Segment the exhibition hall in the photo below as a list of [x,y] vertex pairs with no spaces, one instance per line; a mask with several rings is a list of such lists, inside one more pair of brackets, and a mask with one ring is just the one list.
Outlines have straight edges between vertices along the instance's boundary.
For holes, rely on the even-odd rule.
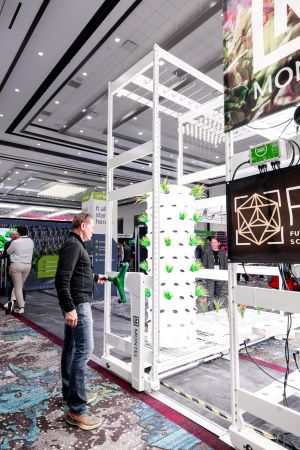
[[300,251],[300,137],[300,8],[297,0],[87,0],[0,0],[0,340],[0,449],[61,449],[276,450],[300,448]]

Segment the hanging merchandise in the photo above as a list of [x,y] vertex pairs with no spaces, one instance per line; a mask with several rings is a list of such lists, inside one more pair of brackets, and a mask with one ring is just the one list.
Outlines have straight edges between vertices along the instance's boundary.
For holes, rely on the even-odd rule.
[[299,102],[300,96],[299,82],[300,78],[300,62],[299,58],[300,40],[300,2],[296,0],[277,0],[273,1],[253,0],[224,0],[223,20],[224,44],[225,132],[274,113]]
[[300,262],[300,165],[231,181],[227,183],[228,242],[228,255],[230,262],[275,263],[279,262],[296,263]]

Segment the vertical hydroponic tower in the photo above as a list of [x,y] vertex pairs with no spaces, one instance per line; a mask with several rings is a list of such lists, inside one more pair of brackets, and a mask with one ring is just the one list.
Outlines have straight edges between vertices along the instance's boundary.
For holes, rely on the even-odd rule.
[[[169,185],[164,181],[161,185],[162,189],[160,209],[160,258],[161,267],[160,278],[161,288],[160,311],[160,346],[172,348],[185,347],[195,343],[196,337],[195,279],[200,268],[200,264],[194,258],[195,247],[201,240],[194,235],[194,226],[201,216],[195,211],[194,198],[190,189],[183,186]],[[151,276],[152,264],[152,193],[147,198],[147,213],[140,218],[148,224],[148,235],[142,239],[142,244],[148,248],[148,260],[141,265]],[[151,312],[153,299],[151,291],[148,291],[148,341],[151,342],[152,332]]]

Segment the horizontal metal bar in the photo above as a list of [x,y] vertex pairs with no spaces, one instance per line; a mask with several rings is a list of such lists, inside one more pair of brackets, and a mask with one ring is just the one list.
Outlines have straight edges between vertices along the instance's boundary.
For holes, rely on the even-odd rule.
[[159,58],[163,58],[165,60],[178,67],[199,80],[219,91],[223,93],[224,89],[223,85],[219,83],[214,80],[193,67],[171,54],[161,48],[159,48]]
[[143,58],[134,65],[117,79],[113,82],[111,84],[111,94],[114,95],[121,88],[125,86],[129,83],[130,83],[132,79],[148,70],[148,69],[152,67],[153,63],[153,51],[151,51]]
[[152,192],[152,190],[153,182],[152,179],[148,180],[131,185],[112,191],[109,192],[108,199],[110,201],[114,201],[135,197],[141,195],[145,193]]
[[130,355],[131,355],[132,351],[131,340],[126,340],[123,338],[111,333],[106,333],[105,338],[106,336],[106,342],[113,347]]
[[153,151],[153,141],[151,140],[149,141],[144,143],[130,150],[123,152],[123,153],[108,160],[108,168],[110,169],[122,166],[132,161],[137,160],[146,156],[152,153]]
[[245,411],[274,425],[281,429],[300,437],[300,430],[299,426],[300,420],[300,413],[278,404],[275,404],[267,400],[262,398],[258,395],[249,392],[243,389],[237,389],[238,404],[240,409]]
[[247,445],[249,449],[262,450],[282,450],[283,448],[282,446],[260,435],[256,432],[254,430],[250,430],[246,428],[240,429],[242,430],[237,430],[230,426],[230,445],[236,449],[241,450],[245,450]]
[[219,96],[207,102],[200,104],[199,104],[198,108],[194,108],[193,110],[188,112],[184,114],[180,117],[180,123],[182,124],[190,121],[202,114],[206,115],[213,112],[215,109],[219,108],[224,105],[224,99],[223,95],[219,95]]
[[300,313],[300,296],[299,292],[293,292],[287,291],[253,287],[240,286],[234,286],[235,294],[235,298],[237,298],[239,303],[241,302],[247,306],[260,307],[273,310],[289,312],[294,313]]
[[226,270],[203,269],[202,269],[197,273],[196,277],[199,278],[217,280],[221,280],[228,281],[228,271]]
[[216,178],[227,175],[226,174],[226,169],[225,165],[221,165],[219,166],[215,166],[210,168],[186,175],[182,176],[182,181],[184,185],[189,184],[195,182],[203,182],[204,180]]

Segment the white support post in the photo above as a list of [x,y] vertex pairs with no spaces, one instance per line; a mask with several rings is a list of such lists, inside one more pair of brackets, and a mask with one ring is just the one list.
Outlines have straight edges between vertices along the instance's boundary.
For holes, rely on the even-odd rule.
[[[106,196],[107,200],[106,219],[105,253],[105,272],[106,274],[112,270],[112,226],[113,206],[113,202],[109,201],[109,195],[113,188],[113,177],[114,169],[107,166],[107,185]],[[106,282],[104,293],[104,306],[105,310],[104,319],[104,339],[103,348],[104,356],[106,357],[110,355],[110,347],[107,342],[106,338],[106,334],[111,332],[110,319],[111,321],[111,284]],[[114,157],[113,132],[113,96],[111,93],[111,82],[108,85],[108,117],[107,140],[107,159],[109,160]]]
[[145,305],[144,301],[145,293],[145,288],[144,281],[145,275],[140,273],[135,273],[133,274],[128,274],[128,277],[132,276],[136,280],[131,290],[131,352],[132,370],[132,387],[140,392],[144,390],[145,386],[144,384],[145,368]]
[[179,120],[177,121],[178,127],[178,174],[177,179],[178,185],[182,185],[183,183],[183,126],[181,120]]
[[153,267],[153,297],[152,320],[153,325],[152,336],[152,353],[153,357],[151,375],[152,384],[158,391],[159,387],[158,368],[160,346],[159,331],[160,309],[160,251],[159,247],[160,227],[159,221],[160,205],[160,155],[161,151],[160,146],[160,128],[159,105],[159,47],[154,44],[153,53],[153,139],[153,203],[152,207],[153,215],[153,232],[152,236],[153,242],[153,251],[152,255]]
[[[237,283],[236,264],[232,263],[229,263],[228,268],[228,294],[229,312],[230,334],[230,355],[231,377],[231,400],[232,426],[233,430],[239,430],[242,426],[243,420],[239,413],[237,393],[239,388],[239,342],[238,331],[237,308],[235,302],[235,286]],[[233,136],[231,131],[225,135],[225,150],[226,172],[226,182],[230,181],[232,177],[232,167],[233,145]]]

